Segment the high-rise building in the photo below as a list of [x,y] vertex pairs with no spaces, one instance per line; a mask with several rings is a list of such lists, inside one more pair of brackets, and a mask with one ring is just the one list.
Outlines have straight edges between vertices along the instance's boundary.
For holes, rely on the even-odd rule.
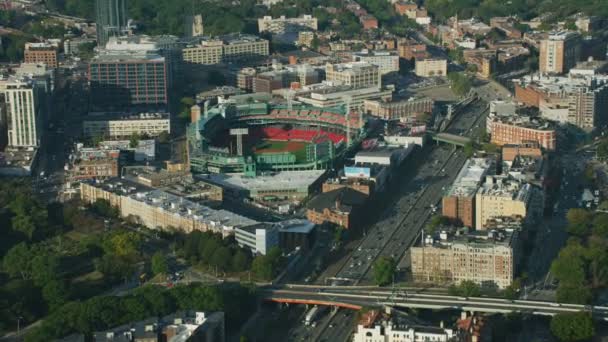
[[41,106],[41,97],[44,96],[43,91],[32,79],[24,77],[22,78],[10,78],[6,80],[0,80],[0,95],[2,95],[6,114],[8,142],[8,146],[13,147],[38,147],[40,143],[40,139],[42,132],[42,124],[43,120]]
[[108,41],[110,37],[123,35],[127,30],[127,13],[126,4],[127,0],[96,0],[96,23],[97,45],[103,48]]
[[579,60],[580,56],[581,44],[580,35],[576,32],[564,31],[566,32],[555,32],[550,34],[547,38],[542,40],[540,46],[539,69],[541,73],[560,74],[568,72],[570,68],[574,67]]
[[128,40],[111,39],[106,48],[90,61],[88,73],[92,97],[92,103],[95,107],[105,109],[121,109],[127,106],[140,105],[159,107],[165,107],[168,101],[168,88],[172,78],[171,68],[166,58],[162,56],[157,44],[153,42],[139,40],[135,42]]
[[532,75],[522,78],[515,85],[515,99],[530,107],[538,107],[542,118],[563,123],[568,123],[588,131],[601,128],[608,123],[608,76],[602,75],[585,75],[578,72],[567,77],[548,77]]

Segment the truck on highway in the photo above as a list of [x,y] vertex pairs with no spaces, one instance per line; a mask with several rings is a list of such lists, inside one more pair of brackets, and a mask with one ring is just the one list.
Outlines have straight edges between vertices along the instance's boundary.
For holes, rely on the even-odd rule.
[[308,312],[305,317],[305,321],[304,322],[306,326],[313,324],[318,315],[324,311],[325,307],[322,307],[316,306],[311,309]]

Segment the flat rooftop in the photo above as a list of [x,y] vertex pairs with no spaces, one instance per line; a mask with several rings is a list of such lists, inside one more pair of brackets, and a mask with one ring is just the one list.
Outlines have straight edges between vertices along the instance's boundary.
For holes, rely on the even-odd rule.
[[325,170],[308,170],[304,171],[292,171],[278,172],[266,175],[261,175],[254,177],[247,177],[242,174],[210,174],[204,178],[222,186],[241,190],[256,191],[283,189],[292,189],[307,188],[321,177],[325,172]]
[[161,190],[157,190],[140,184],[123,179],[118,178],[115,178],[99,183],[88,183],[94,186],[105,189],[110,192],[129,197],[136,201],[145,203],[176,215],[189,217],[197,221],[208,222],[215,226],[231,228],[248,226],[257,224],[259,222],[240,215],[223,209],[217,210]]
[[466,162],[458,174],[452,186],[448,191],[447,196],[464,197],[468,197],[473,196],[492,167],[494,162],[489,158],[469,158]]
[[130,120],[150,120],[169,119],[169,112],[160,111],[158,112],[131,112],[133,113],[125,112],[91,112],[82,120],[87,121],[107,121]]

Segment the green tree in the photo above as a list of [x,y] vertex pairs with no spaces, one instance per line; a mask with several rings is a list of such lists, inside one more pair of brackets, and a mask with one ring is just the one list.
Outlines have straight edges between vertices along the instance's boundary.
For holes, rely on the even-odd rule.
[[7,253],[2,260],[3,270],[12,277],[17,277],[18,275],[22,279],[26,279],[30,278],[31,274],[31,257],[30,250],[25,242],[22,242],[12,247]]
[[250,265],[250,259],[247,253],[245,253],[242,249],[238,249],[232,258],[232,269],[237,272],[241,272],[246,270],[249,269]]
[[592,298],[592,293],[590,289],[586,286],[582,284],[574,284],[564,283],[560,282],[556,291],[556,298],[558,302],[570,303],[577,304],[586,304],[590,302]]
[[225,271],[229,270],[232,256],[229,249],[226,247],[222,246],[217,249],[212,257],[211,262],[212,265],[216,266],[219,270],[224,271]]
[[373,267],[374,279],[375,283],[380,286],[386,285],[392,282],[396,271],[396,263],[394,259],[386,257],[381,257],[375,262]]
[[566,217],[568,221],[568,226],[567,228],[568,232],[574,235],[581,236],[588,234],[589,230],[588,228],[592,218],[592,216],[590,212],[584,209],[578,208],[573,208],[568,210]]
[[475,150],[474,146],[472,142],[468,142],[464,145],[463,150],[463,151],[465,155],[467,158],[471,158],[474,154]]
[[153,274],[167,274],[169,270],[169,268],[167,260],[165,254],[160,251],[158,251],[152,256],[151,261],[151,267]]
[[[604,238],[608,238],[608,213],[596,213],[596,214],[593,219],[592,224],[592,231],[594,235],[599,236]],[[605,201],[600,204],[600,208],[605,202],[608,206],[608,201]]]
[[136,148],[139,144],[140,139],[141,141],[141,136],[137,133],[135,132],[130,136],[129,143],[129,147],[132,148]]
[[461,282],[458,286],[460,295],[466,297],[478,297],[481,295],[481,291],[479,285],[472,281],[466,280]]
[[273,277],[273,272],[272,265],[268,259],[268,257],[264,255],[260,255],[255,257],[252,263],[252,272],[257,278],[265,280],[271,280]]
[[469,93],[469,92],[472,87],[472,82],[471,78],[462,72],[453,72],[448,74],[448,80],[449,78],[451,88],[454,93],[459,96],[463,96]]
[[64,280],[53,279],[46,283],[42,288],[42,294],[45,301],[51,310],[53,310],[59,307],[65,303],[68,299],[69,293],[66,284]]
[[591,314],[586,312],[576,312],[572,313],[560,313],[552,317],[550,325],[551,332],[559,339],[562,341],[568,341],[568,342],[588,340],[594,336],[595,330]]
[[562,283],[574,286],[582,286],[585,281],[585,251],[579,241],[574,240],[570,240],[566,246],[560,252],[557,258],[553,261],[550,269],[552,274]]
[[608,159],[608,139],[604,139],[598,144],[597,149],[597,155],[599,159],[604,160]]

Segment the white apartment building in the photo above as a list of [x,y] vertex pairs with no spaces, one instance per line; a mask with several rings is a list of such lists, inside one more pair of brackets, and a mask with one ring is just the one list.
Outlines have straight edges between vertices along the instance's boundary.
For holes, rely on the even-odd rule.
[[24,77],[22,78],[9,78],[6,80],[0,80],[0,94],[4,99],[4,104],[7,121],[8,145],[12,147],[39,147],[42,130],[42,115],[40,99],[42,92],[33,80]]
[[415,62],[415,75],[422,77],[445,76],[447,75],[447,60],[439,58],[429,58],[425,59],[417,59]]
[[365,62],[350,62],[352,63],[330,64],[326,64],[326,80],[337,85],[345,85],[355,87],[381,86],[381,76],[378,66]]
[[250,35],[229,35],[214,39],[203,39],[198,44],[186,46],[182,51],[183,57],[183,61],[196,64],[210,65],[247,59],[257,58],[269,55],[269,41]]
[[309,15],[302,15],[301,17],[293,18],[287,18],[284,16],[274,19],[270,16],[266,16],[258,19],[258,28],[260,33],[265,32],[269,32],[275,34],[281,34],[289,32],[298,32],[306,30],[312,30],[316,31],[318,27],[317,19]]
[[382,324],[378,324],[367,328],[363,325],[359,324],[356,331],[353,336],[353,342],[426,342],[430,341],[435,342],[450,342],[457,334],[451,329],[447,329],[436,327],[409,325],[401,326],[388,322],[382,322]]
[[153,137],[157,136],[164,132],[171,133],[169,113],[160,112],[158,113],[142,113],[134,114],[112,113],[90,113],[88,117],[83,121],[83,134],[87,137],[107,137],[115,139],[118,138],[127,138],[135,134],[143,135],[144,134]]
[[379,69],[380,75],[382,75],[393,72],[399,72],[399,57],[396,51],[373,51],[363,50],[360,52],[353,53],[352,57],[354,62],[364,62],[369,64],[376,65]]

